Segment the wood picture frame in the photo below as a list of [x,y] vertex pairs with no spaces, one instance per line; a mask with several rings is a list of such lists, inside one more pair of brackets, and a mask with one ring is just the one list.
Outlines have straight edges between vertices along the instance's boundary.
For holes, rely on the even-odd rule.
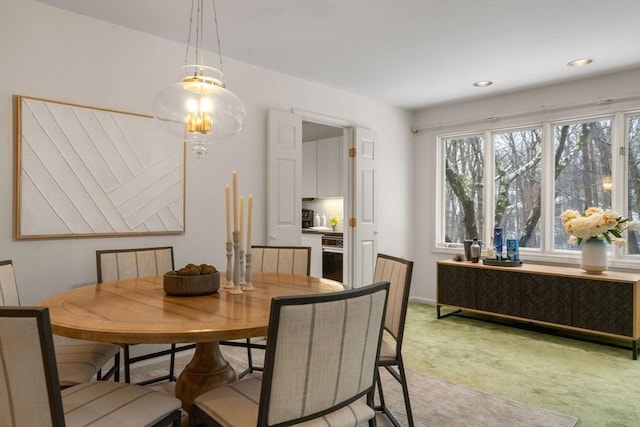
[[16,239],[60,238],[185,233],[185,144],[167,132],[151,116],[25,96],[17,95],[15,99],[16,117],[14,176],[15,190],[14,234]]

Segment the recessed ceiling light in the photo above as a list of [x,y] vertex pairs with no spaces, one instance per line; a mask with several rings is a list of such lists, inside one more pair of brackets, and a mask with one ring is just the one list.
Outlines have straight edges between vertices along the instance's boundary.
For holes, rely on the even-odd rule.
[[567,64],[567,66],[574,67],[581,67],[589,64],[593,62],[593,60],[591,59],[579,59],[571,61]]
[[486,80],[484,81],[478,81],[472,84],[476,87],[486,87],[491,85],[494,83],[491,81]]

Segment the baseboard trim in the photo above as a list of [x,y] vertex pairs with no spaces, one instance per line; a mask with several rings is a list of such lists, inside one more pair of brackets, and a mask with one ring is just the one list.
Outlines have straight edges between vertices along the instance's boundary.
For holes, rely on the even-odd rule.
[[426,298],[416,297],[411,297],[410,295],[409,300],[409,302],[416,303],[418,303],[428,305],[436,305],[436,304],[435,300]]

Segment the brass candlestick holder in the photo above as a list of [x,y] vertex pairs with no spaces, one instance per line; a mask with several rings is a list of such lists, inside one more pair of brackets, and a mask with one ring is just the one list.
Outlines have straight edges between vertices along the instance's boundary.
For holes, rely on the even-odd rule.
[[255,290],[255,288],[252,283],[252,272],[251,268],[252,254],[250,250],[248,250],[245,256],[246,258],[246,267],[245,278],[246,282],[242,287],[242,289],[248,291]]

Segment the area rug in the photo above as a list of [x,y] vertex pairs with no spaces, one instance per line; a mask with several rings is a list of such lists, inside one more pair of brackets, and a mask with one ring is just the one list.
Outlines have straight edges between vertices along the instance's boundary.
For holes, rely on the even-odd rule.
[[[496,396],[491,395],[449,382],[408,370],[407,375],[415,426],[423,427],[574,427],[578,420],[576,417],[554,412]],[[400,386],[386,371],[380,371],[387,404],[403,426],[408,425]],[[222,353],[238,373],[246,367],[246,351],[240,348],[230,347],[222,347]],[[136,374],[131,381],[136,382],[159,375],[162,369]],[[175,384],[164,382],[152,387],[173,394]],[[189,357],[177,357],[176,362],[177,373],[189,362]],[[377,421],[378,426],[386,427],[393,425],[383,416],[378,414]],[[260,364],[260,351],[256,351],[256,366]]]

